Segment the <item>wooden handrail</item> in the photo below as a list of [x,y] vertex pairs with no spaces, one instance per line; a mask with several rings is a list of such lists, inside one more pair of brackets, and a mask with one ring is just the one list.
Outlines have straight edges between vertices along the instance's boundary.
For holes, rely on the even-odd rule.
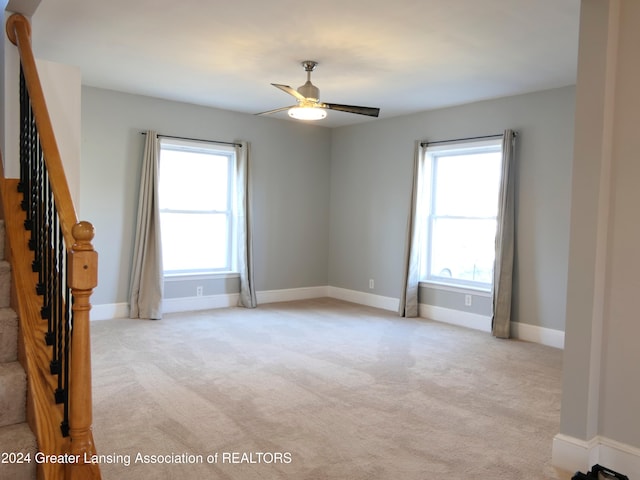
[[[47,453],[72,455],[75,461],[65,464],[63,470],[56,468],[43,469],[42,476],[47,480],[96,480],[101,478],[99,465],[90,461],[96,453],[92,432],[92,394],[89,313],[91,308],[90,297],[97,284],[97,255],[91,243],[94,236],[93,226],[88,222],[78,222],[53,128],[44,95],[31,45],[31,28],[28,20],[20,14],[13,14],[6,22],[7,36],[18,48],[27,92],[37,131],[43,158],[67,257],[67,286],[73,298],[71,305],[73,322],[68,377],[68,440],[52,442],[59,451]],[[38,328],[33,309],[23,308],[20,313],[22,325]],[[38,360],[38,351],[25,354],[37,364],[34,382],[41,382],[43,363]],[[32,408],[44,412],[50,400],[31,399],[38,406]],[[47,389],[35,387],[30,395],[34,395]],[[26,287],[23,280],[20,289],[35,291],[33,287]],[[27,255],[21,251],[21,255],[14,255],[15,262],[19,256],[24,261]],[[50,428],[47,428],[46,438],[51,438]],[[34,333],[28,333],[29,339],[35,339]],[[6,188],[3,188],[2,197],[6,197]],[[7,183],[3,177],[3,186]]]
[[34,115],[46,164],[48,171],[66,245],[70,246],[74,244],[72,229],[78,222],[77,217],[66,178],[60,154],[39,76],[31,44],[31,27],[27,18],[20,14],[12,14],[7,21],[6,26],[7,36],[12,43],[17,46]]

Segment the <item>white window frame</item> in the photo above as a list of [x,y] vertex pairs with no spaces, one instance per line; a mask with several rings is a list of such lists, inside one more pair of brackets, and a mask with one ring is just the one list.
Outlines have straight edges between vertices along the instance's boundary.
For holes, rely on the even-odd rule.
[[[497,226],[497,215],[489,217],[471,216],[463,216],[449,217],[436,214],[437,176],[438,163],[451,156],[487,153],[492,152],[498,153],[502,152],[502,138],[500,138],[448,143],[427,146],[425,153],[425,167],[423,171],[422,188],[422,196],[428,204],[423,206],[425,214],[424,229],[421,236],[423,240],[422,245],[420,272],[421,283],[430,284],[441,287],[482,292],[491,292],[493,288],[493,274],[491,282],[483,282],[439,275],[431,273],[433,242],[433,223],[440,218],[452,218],[464,220],[487,219],[495,220]],[[495,192],[496,204],[496,215],[497,211],[499,189],[499,183]]]
[[[224,266],[220,268],[182,269],[178,270],[165,270],[163,274],[165,279],[174,280],[187,279],[196,277],[221,278],[237,275],[236,222],[236,212],[237,208],[235,179],[236,165],[236,153],[233,147],[204,141],[172,138],[160,138],[160,178],[162,174],[162,150],[168,150],[201,153],[226,157],[228,162],[227,169],[227,210],[173,210],[165,208],[160,208],[160,216],[169,213],[192,213],[196,215],[202,215],[221,214],[226,216],[227,231],[226,254],[226,261]],[[186,244],[185,249],[190,247]]]

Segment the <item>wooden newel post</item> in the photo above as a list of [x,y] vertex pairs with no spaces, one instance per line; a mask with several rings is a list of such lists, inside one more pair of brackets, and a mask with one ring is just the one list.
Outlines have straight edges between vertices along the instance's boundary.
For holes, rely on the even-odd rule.
[[91,463],[92,456],[96,454],[92,431],[92,391],[89,313],[91,308],[90,297],[97,284],[98,255],[91,243],[94,236],[94,227],[88,222],[82,221],[73,226],[72,232],[75,242],[69,254],[68,282],[73,298],[73,320],[70,356],[69,387],[69,422],[70,452],[79,463],[66,463],[65,479],[70,480],[100,479],[99,465]]

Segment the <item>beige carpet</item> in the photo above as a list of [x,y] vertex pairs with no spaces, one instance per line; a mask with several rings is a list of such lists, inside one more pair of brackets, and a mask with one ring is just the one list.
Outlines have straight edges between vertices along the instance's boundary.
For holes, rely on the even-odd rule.
[[558,432],[562,351],[524,342],[498,340],[485,333],[419,319],[400,319],[393,313],[328,299],[263,305],[253,311],[239,308],[166,316],[162,321],[116,320],[92,322],[94,385],[94,434],[105,479],[289,479],[294,480],[349,479],[421,480],[426,479],[570,479],[570,475],[550,467],[552,438]]

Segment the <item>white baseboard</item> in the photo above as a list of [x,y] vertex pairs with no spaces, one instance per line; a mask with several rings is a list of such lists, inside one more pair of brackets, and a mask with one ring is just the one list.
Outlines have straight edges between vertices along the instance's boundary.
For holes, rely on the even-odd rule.
[[329,286],[328,291],[326,296],[337,299],[368,306],[391,311],[398,311],[399,305],[399,299],[395,298],[382,296],[363,292],[336,287]]
[[177,298],[165,298],[162,303],[163,313],[187,312],[230,307],[237,305],[238,299],[238,293],[234,294],[225,294]]
[[119,318],[129,318],[129,303],[118,303],[116,304],[106,304],[92,305],[90,316],[91,321],[98,320],[107,320]]
[[291,301],[328,297],[328,286],[317,286],[315,287],[306,287],[289,289],[273,290],[256,292],[258,304],[263,303],[271,303]]
[[[419,316],[425,318],[441,322],[479,330],[487,332],[491,332],[491,316],[477,314],[425,304],[419,304]],[[511,322],[511,337],[517,339],[562,349],[564,348],[564,332],[547,328],[516,322]]]
[[511,322],[511,336],[518,339],[562,349],[564,348],[565,333],[562,331],[516,322]]
[[605,467],[626,475],[630,478],[637,478],[640,474],[640,448],[630,446],[602,436],[597,436],[588,441],[561,434],[557,434],[553,441],[552,454],[552,462],[553,466],[569,471],[589,471],[594,464],[599,464]]
[[598,450],[598,457],[597,462],[601,465],[612,469],[626,475],[630,478],[638,478],[640,475],[640,448],[635,447],[610,439],[604,437],[600,437],[600,446]]
[[491,318],[487,316],[473,313],[425,304],[419,304],[419,317],[426,318],[436,321],[474,329],[486,332],[491,332]]
[[[237,305],[238,299],[238,293],[193,297],[173,298],[163,299],[163,313],[169,313],[186,312],[212,309],[233,307]],[[270,303],[328,297],[328,286],[318,286],[256,292],[258,304]],[[92,306],[91,315],[91,320],[104,320],[129,317],[129,306],[127,302],[119,304],[105,304]]]

